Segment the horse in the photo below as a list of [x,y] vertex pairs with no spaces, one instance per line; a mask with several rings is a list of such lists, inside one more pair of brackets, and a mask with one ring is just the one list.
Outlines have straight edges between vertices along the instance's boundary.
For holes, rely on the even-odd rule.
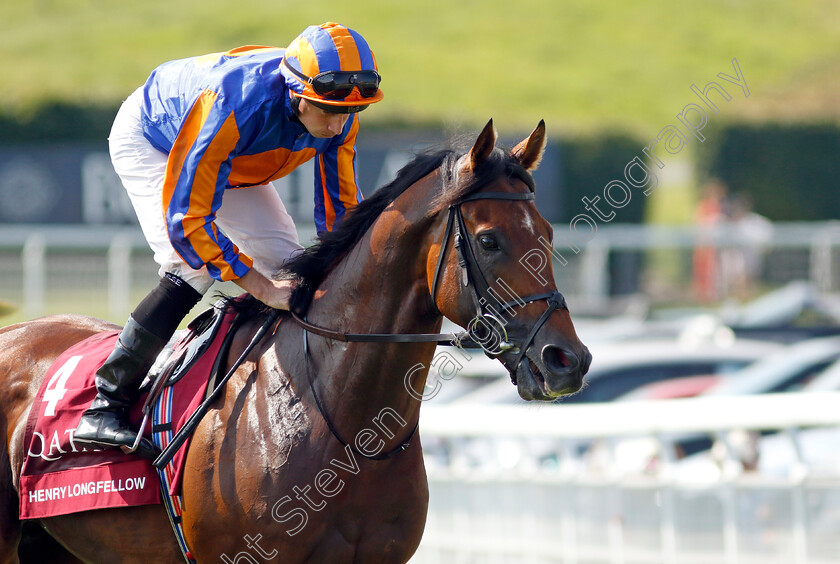
[[[483,349],[506,367],[523,399],[549,401],[580,388],[592,357],[576,333],[568,309],[554,282],[548,244],[552,239],[551,225],[536,211],[532,173],[542,157],[546,139],[544,122],[510,151],[496,147],[497,135],[491,119],[467,152],[444,148],[420,154],[399,172],[396,179],[356,206],[341,224],[286,264],[287,271],[299,280],[291,301],[295,318],[284,311],[269,335],[248,353],[195,431],[187,454],[182,496],[184,533],[196,562],[405,563],[420,544],[428,507],[428,487],[417,429],[425,382],[437,345],[422,335],[436,335],[445,317],[463,327],[475,326],[475,340],[498,337]],[[18,517],[18,484],[24,451],[24,427],[33,399],[47,369],[62,351],[95,333],[116,329],[111,323],[83,316],[57,315],[0,329],[0,423],[6,443],[0,455],[0,495],[5,503],[0,519],[0,563],[16,563],[22,525]],[[63,548],[62,556],[50,556],[50,562],[154,563],[184,561],[162,505],[147,505],[44,518],[39,523]],[[258,308],[242,306],[250,314],[231,344],[230,357],[236,358],[270,313]],[[543,261],[522,261],[541,249]]]

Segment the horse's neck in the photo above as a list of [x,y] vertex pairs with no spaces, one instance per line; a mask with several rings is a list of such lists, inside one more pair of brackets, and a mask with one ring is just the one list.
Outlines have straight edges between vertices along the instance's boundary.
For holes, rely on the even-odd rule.
[[[399,214],[376,224],[324,282],[321,295],[313,303],[308,315],[311,322],[350,333],[437,333],[440,329],[442,318],[430,305],[429,291],[425,278],[422,230],[408,224],[403,216]],[[408,391],[406,381],[410,382],[413,390],[421,390],[435,349],[435,344],[392,344],[344,343],[312,337],[312,358],[317,359],[318,390],[330,395],[326,402],[334,420],[348,421],[347,427],[351,429],[367,424],[384,409],[393,410],[412,426],[416,420],[420,404]]]

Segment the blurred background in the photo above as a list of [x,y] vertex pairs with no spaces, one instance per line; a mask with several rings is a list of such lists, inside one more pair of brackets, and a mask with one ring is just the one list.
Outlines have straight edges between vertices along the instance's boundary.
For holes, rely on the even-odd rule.
[[[582,336],[595,355],[587,389],[555,405],[523,406],[496,363],[473,357],[453,379],[430,373],[430,398],[421,424],[432,492],[429,522],[416,562],[710,563],[761,562],[840,562],[840,475],[838,394],[840,345],[840,198],[836,198],[840,166],[840,3],[830,0],[605,1],[565,0],[391,2],[382,0],[300,2],[145,1],[25,0],[0,4],[0,318],[4,325],[52,313],[85,313],[120,323],[157,281],[156,269],[107,154],[107,133],[121,101],[164,61],[254,44],[284,46],[307,26],[333,20],[362,32],[376,53],[386,99],[362,114],[357,156],[360,184],[367,195],[391,179],[416,150],[463,136],[470,139],[492,117],[504,143],[512,147],[545,118],[551,140],[536,180],[539,207],[555,228],[555,275]],[[298,225],[302,242],[312,240],[312,173],[306,166],[275,184]]]

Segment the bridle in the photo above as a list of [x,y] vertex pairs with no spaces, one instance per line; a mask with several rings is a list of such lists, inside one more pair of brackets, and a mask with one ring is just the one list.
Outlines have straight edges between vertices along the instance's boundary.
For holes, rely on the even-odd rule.
[[[522,193],[496,192],[476,192],[449,206],[447,222],[441,243],[430,292],[433,303],[437,306],[436,296],[444,260],[450,238],[457,255],[463,285],[469,289],[476,320],[480,319],[498,328],[502,334],[497,346],[490,350],[480,341],[476,344],[469,332],[434,334],[367,333],[363,334],[344,333],[313,325],[293,311],[292,316],[304,330],[304,351],[307,375],[315,402],[332,433],[344,447],[349,447],[357,454],[369,459],[379,460],[387,458],[406,449],[417,429],[416,425],[405,442],[387,453],[372,456],[357,450],[340,436],[322,406],[315,390],[310,368],[308,348],[308,331],[327,338],[344,342],[411,343],[430,342],[453,345],[469,348],[482,348],[488,356],[497,357],[507,352],[517,353],[510,366],[506,365],[513,384],[517,384],[516,373],[525,354],[537,334],[554,312],[559,309],[568,309],[563,295],[557,290],[520,297],[502,304],[494,295],[476,258],[461,210],[463,203],[487,199],[517,201],[534,200],[535,195],[533,191]],[[540,300],[547,300],[548,306],[531,329],[522,343],[514,344],[509,341],[504,321],[498,315]]]
[[[458,263],[462,273],[462,284],[471,290],[470,294],[476,319],[484,319],[500,328],[502,336],[497,349],[489,350],[480,343],[476,344],[467,332],[434,334],[369,333],[359,334],[339,332],[311,324],[293,311],[292,316],[305,330],[330,339],[346,342],[407,343],[430,342],[475,348],[482,348],[491,356],[498,356],[505,352],[517,350],[518,354],[509,370],[515,373],[533,339],[555,310],[568,309],[564,296],[557,290],[516,298],[503,304],[494,296],[475,256],[461,210],[462,203],[488,199],[501,200],[534,200],[534,193],[480,192],[466,197],[449,206],[447,220],[432,282],[431,297],[437,308],[436,296],[444,260],[450,238],[454,239],[453,245],[458,256]],[[548,301],[548,306],[521,344],[510,343],[503,322],[498,316],[511,310],[544,299]]]
[[[460,206],[466,202],[489,199],[518,201],[527,200],[534,200],[535,193],[479,192],[466,197],[449,207],[449,213],[440,252],[436,266],[431,290],[432,300],[436,302],[437,289],[445,253],[450,235],[454,238],[453,244],[458,257],[458,263],[462,273],[461,279],[464,286],[471,289],[470,295],[475,315],[474,320],[481,319],[499,328],[502,337],[497,348],[490,350],[485,346],[481,346],[489,356],[495,357],[509,351],[516,351],[517,355],[508,369],[513,383],[516,384],[516,372],[527,350],[538,332],[547,321],[553,312],[558,309],[568,309],[565,299],[559,291],[555,290],[523,297],[516,296],[513,300],[501,304],[494,295],[476,259]],[[504,321],[498,316],[511,310],[544,299],[548,301],[548,306],[529,332],[523,343],[519,345],[509,342]],[[494,303],[498,304],[498,308],[492,307]]]

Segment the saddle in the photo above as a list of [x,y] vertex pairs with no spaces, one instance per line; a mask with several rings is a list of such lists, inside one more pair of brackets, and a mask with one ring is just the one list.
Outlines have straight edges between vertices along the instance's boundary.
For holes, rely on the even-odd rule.
[[[113,349],[118,331],[109,331],[93,335],[59,355],[42,382],[27,420],[24,440],[27,451],[21,474],[21,518],[35,518],[100,508],[160,502],[157,487],[152,486],[157,474],[148,460],[126,455],[118,449],[84,450],[73,443],[72,432],[96,393],[95,373]],[[129,418],[136,426],[142,418],[144,434],[162,448],[204,401],[210,378],[224,362],[236,327],[236,313],[226,308],[215,307],[198,316],[158,358],[143,385],[144,400],[130,409]],[[167,471],[173,479],[169,489],[174,493],[178,489],[187,448],[182,448],[167,466]],[[98,491],[88,491],[87,484],[103,482]],[[124,494],[126,483],[131,483],[129,495]],[[113,475],[123,476],[122,481],[110,479]]]
[[[204,311],[190,322],[186,329],[175,333],[157,358],[141,386],[141,392],[171,386],[183,378],[212,345],[226,319],[227,311],[218,304]],[[232,339],[236,331],[237,325],[235,319],[226,334],[211,369],[208,390],[214,389],[214,381],[221,365],[227,357]]]

